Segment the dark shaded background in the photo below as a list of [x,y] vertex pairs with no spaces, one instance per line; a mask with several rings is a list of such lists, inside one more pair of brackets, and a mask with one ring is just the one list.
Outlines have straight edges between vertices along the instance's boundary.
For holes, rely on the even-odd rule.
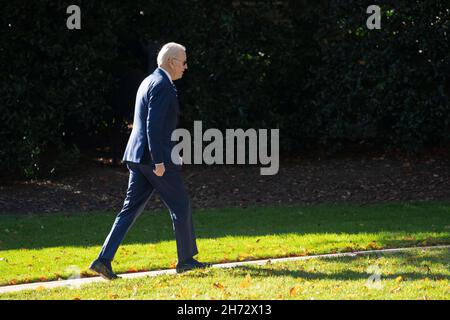
[[[173,41],[186,45],[189,65],[188,73],[177,84],[182,112],[180,127],[192,128],[194,120],[203,120],[203,128],[280,128],[281,154],[294,156],[316,151],[333,154],[350,145],[364,146],[365,151],[397,149],[412,154],[446,146],[449,141],[450,118],[449,109],[450,84],[449,49],[450,3],[446,1],[338,1],[200,1],[169,0],[164,2],[151,0],[125,1],[1,1],[0,32],[0,174],[3,180],[59,175],[76,166],[81,158],[103,155],[120,160],[130,130],[136,90],[141,80],[155,68],[156,53],[162,44]],[[376,3],[382,7],[382,30],[366,29],[366,7]],[[81,30],[66,29],[66,8],[73,3],[81,7]]]

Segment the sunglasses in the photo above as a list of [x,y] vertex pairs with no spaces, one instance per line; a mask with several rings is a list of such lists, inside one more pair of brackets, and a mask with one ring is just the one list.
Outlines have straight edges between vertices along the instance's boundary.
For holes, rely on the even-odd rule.
[[172,59],[177,60],[181,62],[182,62],[183,66],[186,66],[187,64],[187,60],[181,61],[180,59],[174,58]]

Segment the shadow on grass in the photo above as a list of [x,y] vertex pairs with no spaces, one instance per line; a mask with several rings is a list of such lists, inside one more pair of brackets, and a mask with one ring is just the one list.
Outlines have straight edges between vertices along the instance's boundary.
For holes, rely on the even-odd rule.
[[[299,278],[306,280],[322,280],[326,279],[331,280],[359,280],[368,279],[372,274],[364,272],[359,272],[348,270],[335,273],[309,272],[301,270],[284,270],[262,269],[257,269],[250,267],[242,268],[242,277],[249,273],[252,278],[260,277],[277,276]],[[445,274],[435,274],[431,275],[423,272],[408,272],[406,273],[395,273],[387,275],[381,274],[381,279],[388,280],[395,280],[398,276],[402,276],[405,280],[417,280],[427,278],[433,278],[450,280],[450,276]]]
[[[297,267],[294,271],[293,269],[284,268],[284,263],[271,264],[260,266],[249,265],[245,266],[240,266],[233,268],[233,274],[243,278],[248,274],[253,278],[282,277],[286,277],[297,278],[305,280],[340,280],[344,281],[351,280],[367,280],[371,275],[371,273],[365,272],[360,272],[345,268],[352,263],[356,263],[360,266],[363,265],[365,269],[370,266],[377,265],[376,258],[392,258],[400,260],[397,264],[399,267],[406,266],[414,266],[415,272],[399,272],[393,273],[384,266],[380,267],[380,275],[382,280],[394,280],[400,276],[406,281],[419,280],[426,278],[440,280],[450,280],[450,274],[444,274],[433,271],[437,264],[444,267],[450,268],[450,249],[446,250],[433,250],[427,251],[426,255],[420,254],[420,250],[413,252],[379,254],[363,256],[339,258],[324,258],[314,261],[319,261],[324,264],[342,264],[343,266],[338,268],[341,270],[337,272],[324,273],[319,271],[309,271],[303,270],[303,266]],[[192,275],[195,277],[203,277],[204,275],[198,273]],[[369,257],[373,259],[370,262],[366,259]],[[303,261],[302,264],[307,264],[309,261]],[[292,265],[292,261],[287,266]]]
[[[414,239],[414,233],[444,233],[429,239],[429,244],[450,243],[450,205],[437,204],[395,205],[390,204],[364,207],[353,205],[302,207],[276,207],[262,208],[197,210],[193,216],[197,239],[215,239],[228,236],[253,237],[272,235],[282,236],[294,235],[347,234],[352,235],[370,233],[387,235],[382,237],[385,247],[414,246],[422,243],[423,239]],[[0,250],[17,249],[35,249],[68,246],[85,247],[102,245],[115,219],[115,214],[101,213],[91,213],[87,214],[65,214],[21,216],[1,216],[0,221]],[[124,244],[148,244],[174,240],[171,220],[166,210],[156,212],[144,212],[127,235]],[[403,240],[389,239],[389,233],[412,235]]]

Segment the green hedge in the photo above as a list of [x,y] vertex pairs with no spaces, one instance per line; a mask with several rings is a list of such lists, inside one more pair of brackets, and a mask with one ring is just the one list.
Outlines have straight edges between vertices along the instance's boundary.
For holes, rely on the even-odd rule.
[[[108,109],[104,96],[113,84],[108,66],[117,55],[114,49],[116,41],[113,31],[114,22],[104,15],[95,16],[83,15],[83,23],[96,31],[84,30],[77,32],[69,32],[66,27],[66,9],[69,4],[59,3],[52,1],[1,1],[2,11],[2,31],[0,37],[1,82],[0,91],[1,102],[0,119],[2,126],[0,133],[1,148],[0,153],[2,173],[13,173],[30,177],[52,173],[76,163],[78,152],[77,146],[70,143],[71,137],[86,131],[94,131],[101,125],[103,115]],[[85,1],[83,12],[95,11],[99,12],[107,8]]]
[[305,129],[301,135],[322,143],[326,146],[351,140],[355,141],[362,140],[374,141],[377,145],[399,147],[410,152],[418,152],[426,145],[436,145],[440,142],[446,144],[449,140],[450,52],[449,48],[450,2],[430,1],[378,1],[382,6],[382,30],[368,30],[365,26],[365,16],[361,14],[371,1],[331,1],[322,13],[315,39],[320,46],[320,62],[312,66],[307,82],[303,88],[312,94],[312,98],[305,101],[304,108],[298,115]]
[[[254,2],[222,1],[153,0],[123,1],[2,1],[0,48],[1,73],[0,103],[0,147],[1,171],[30,177],[59,172],[76,163],[80,144],[97,140],[108,130],[126,128],[126,124],[119,114],[128,114],[128,119],[132,119],[132,105],[119,112],[110,99],[118,89],[117,70],[125,66],[148,72],[140,57],[125,48],[127,36],[162,43],[174,41],[187,45],[189,69],[185,77],[177,83],[183,111],[182,126],[191,127],[194,120],[204,120],[204,127],[231,128],[280,128],[282,150],[294,154],[303,152],[306,146],[320,146],[330,151],[349,142],[367,141],[384,148],[395,147],[417,152],[425,146],[449,143],[449,48],[450,4],[444,5],[444,1],[377,1],[382,8],[382,29],[369,31],[365,26],[367,16],[366,9],[373,1],[258,1]],[[82,14],[81,31],[66,30],[66,8],[72,4],[80,5]]]

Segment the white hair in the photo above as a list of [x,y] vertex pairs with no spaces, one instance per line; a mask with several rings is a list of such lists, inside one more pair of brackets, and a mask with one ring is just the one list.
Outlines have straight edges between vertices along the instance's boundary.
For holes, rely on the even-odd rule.
[[174,42],[171,42],[164,45],[159,52],[157,58],[157,63],[159,67],[168,59],[172,57],[175,57],[178,52],[181,51],[186,51],[185,47],[179,44]]

